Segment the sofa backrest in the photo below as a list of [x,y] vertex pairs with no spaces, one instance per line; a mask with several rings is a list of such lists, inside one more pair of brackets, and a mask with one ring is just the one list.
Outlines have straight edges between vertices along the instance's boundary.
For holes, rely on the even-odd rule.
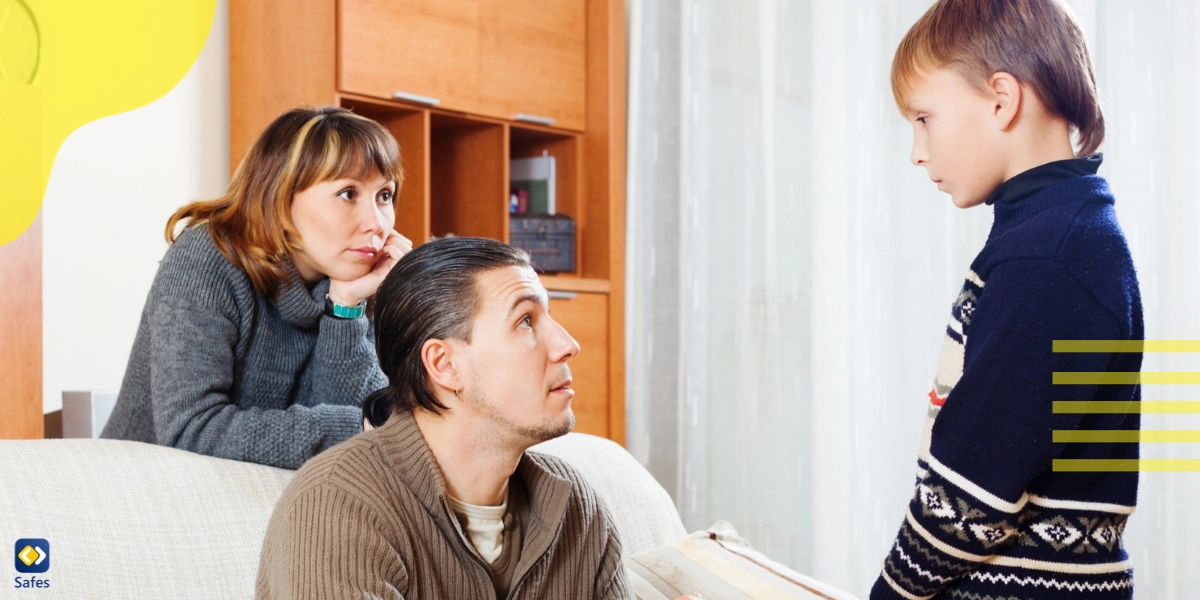
[[41,538],[48,541],[51,566],[43,578],[49,578],[54,597],[70,598],[252,598],[262,539],[274,504],[294,472],[204,456],[180,450],[136,442],[88,439],[0,441],[0,531],[8,538]]
[[[86,439],[65,440],[0,441],[0,540],[6,545],[23,538],[40,538],[49,541],[50,569],[36,578],[50,581],[51,588],[40,590],[39,597],[86,598],[252,598],[263,535],[276,501],[295,472],[211,457],[138,442]],[[683,528],[667,494],[625,450],[612,442],[579,433],[540,446],[537,450],[562,457],[584,473],[602,495],[617,522],[627,554],[683,536]]]

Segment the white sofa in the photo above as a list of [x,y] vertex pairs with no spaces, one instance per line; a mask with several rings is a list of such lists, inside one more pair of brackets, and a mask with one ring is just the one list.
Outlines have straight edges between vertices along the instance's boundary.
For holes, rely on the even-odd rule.
[[[89,599],[165,598],[180,599],[252,599],[262,540],[274,504],[294,472],[215,458],[144,443],[88,439],[20,441],[0,440],[0,537],[6,547],[20,538],[40,538],[49,541],[49,570],[36,578],[50,581],[50,588],[14,591],[15,579],[32,577],[14,572],[0,587],[23,597]],[[611,441],[583,434],[571,434],[535,448],[567,460],[584,474],[603,497],[619,528],[626,556],[675,540],[686,533],[669,495],[631,455]]]

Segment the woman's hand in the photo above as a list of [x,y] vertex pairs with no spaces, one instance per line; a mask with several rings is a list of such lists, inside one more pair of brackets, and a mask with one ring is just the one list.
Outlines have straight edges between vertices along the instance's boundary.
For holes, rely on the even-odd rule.
[[379,258],[368,273],[357,279],[349,281],[330,279],[329,297],[337,304],[348,306],[356,305],[364,299],[374,295],[384,279],[400,258],[407,253],[412,250],[412,242],[394,230],[391,230],[380,252]]

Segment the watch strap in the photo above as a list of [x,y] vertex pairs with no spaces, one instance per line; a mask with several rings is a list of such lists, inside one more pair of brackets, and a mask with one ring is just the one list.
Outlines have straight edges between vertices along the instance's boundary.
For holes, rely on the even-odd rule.
[[325,309],[325,313],[329,316],[342,319],[353,319],[361,317],[365,314],[365,310],[367,303],[366,299],[361,300],[357,305],[344,305],[336,303],[326,294]]

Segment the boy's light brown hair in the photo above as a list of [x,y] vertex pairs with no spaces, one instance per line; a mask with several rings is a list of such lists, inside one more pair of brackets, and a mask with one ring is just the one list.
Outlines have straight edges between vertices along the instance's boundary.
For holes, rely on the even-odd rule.
[[993,74],[1003,72],[1011,74],[1023,85],[1031,89],[1050,113],[1067,121],[1077,133],[1079,158],[1096,152],[1105,137],[1105,125],[1086,41],[1074,14],[1066,4],[1058,0],[938,0],[909,30],[896,51],[891,70],[891,85],[897,105],[903,110],[912,87],[922,72],[945,68],[955,70],[965,81],[982,89]]

